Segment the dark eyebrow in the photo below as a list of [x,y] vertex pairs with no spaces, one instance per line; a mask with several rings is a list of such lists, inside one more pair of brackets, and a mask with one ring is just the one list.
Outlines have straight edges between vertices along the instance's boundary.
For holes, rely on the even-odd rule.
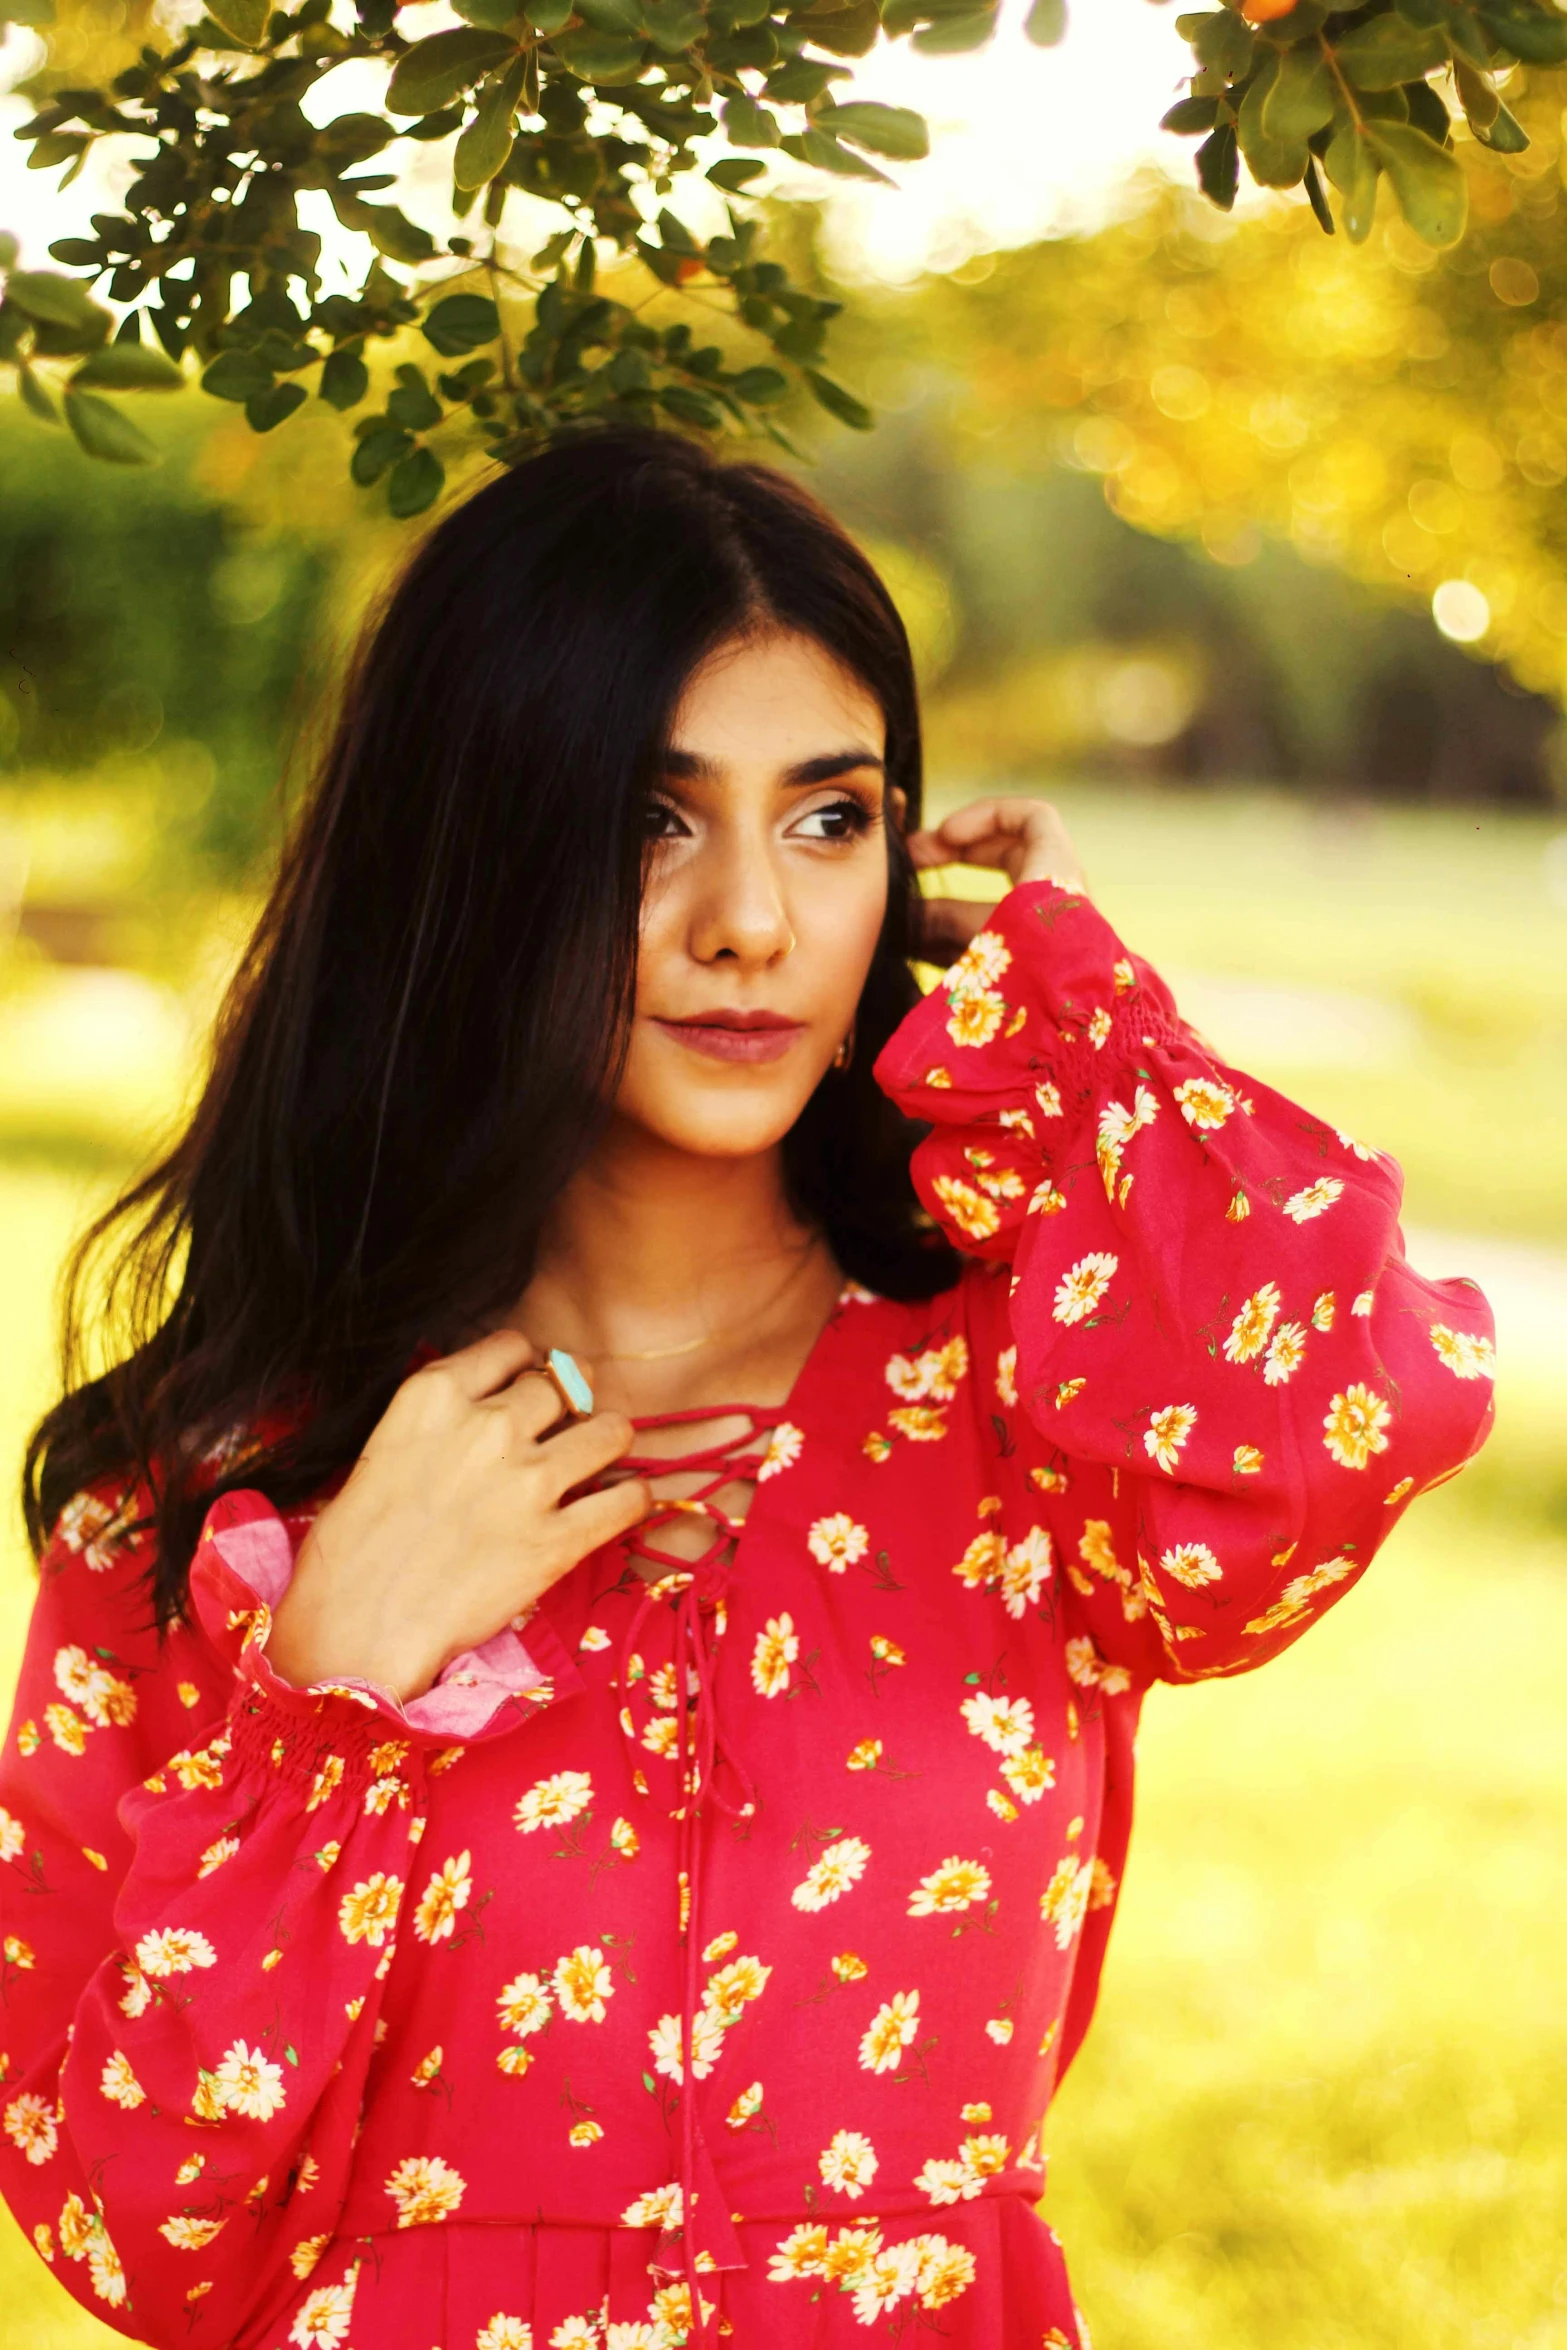
[[[867,750],[848,750],[818,756],[798,763],[785,770],[782,781],[791,788],[808,788],[831,780],[843,774],[866,768],[885,774],[884,761]],[[717,780],[721,772],[719,764],[698,753],[671,748],[663,754],[662,765],[664,773],[696,780]]]

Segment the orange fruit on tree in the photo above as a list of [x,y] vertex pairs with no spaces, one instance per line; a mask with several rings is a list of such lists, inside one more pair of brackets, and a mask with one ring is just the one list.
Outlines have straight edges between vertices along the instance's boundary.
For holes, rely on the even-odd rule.
[[1241,13],[1246,20],[1253,24],[1264,24],[1281,18],[1292,12],[1297,0],[1242,0]]

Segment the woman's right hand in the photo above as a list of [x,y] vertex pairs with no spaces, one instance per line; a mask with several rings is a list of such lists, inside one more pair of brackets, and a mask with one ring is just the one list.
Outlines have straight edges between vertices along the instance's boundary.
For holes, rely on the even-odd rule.
[[593,1550],[632,1528],[654,1507],[651,1490],[643,1479],[626,1479],[568,1502],[563,1497],[602,1472],[629,1449],[635,1431],[625,1415],[607,1411],[548,1433],[562,1415],[558,1393],[531,1344],[515,1331],[501,1330],[415,1372],[398,1390],[343,1488],[321,1511],[301,1546],[290,1585],[277,1607],[266,1654],[275,1671],[298,1687],[350,1676],[374,1682],[405,1700],[429,1688],[449,1660],[494,1635]]

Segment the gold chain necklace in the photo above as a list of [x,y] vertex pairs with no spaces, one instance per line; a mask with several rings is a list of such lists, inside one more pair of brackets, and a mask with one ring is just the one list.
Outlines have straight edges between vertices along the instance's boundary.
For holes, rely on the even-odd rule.
[[592,1362],[653,1362],[683,1357],[737,1335],[739,1330],[765,1318],[782,1301],[791,1287],[811,1265],[820,1244],[818,1239],[811,1251],[789,1275],[760,1314],[748,1317],[747,1323],[715,1332],[708,1332],[674,1346],[647,1350],[631,1350],[608,1353],[587,1348],[583,1350]]

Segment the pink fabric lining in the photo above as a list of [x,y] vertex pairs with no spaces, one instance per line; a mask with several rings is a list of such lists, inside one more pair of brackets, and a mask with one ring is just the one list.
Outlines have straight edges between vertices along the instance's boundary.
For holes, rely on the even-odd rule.
[[[388,1688],[352,1674],[304,1691],[279,1675],[265,1656],[270,1620],[256,1627],[242,1650],[242,1668],[272,1696],[301,1696],[342,1689],[424,1735],[455,1741],[469,1739],[485,1728],[508,1701],[548,1691],[550,1676],[538,1665],[514,1624],[450,1661],[429,1689],[404,1703]],[[258,1493],[224,1495],[210,1511],[192,1567],[192,1595],[206,1629],[226,1648],[231,1647],[237,1583],[252,1602],[274,1611],[291,1584],[303,1523],[294,1531]]]

